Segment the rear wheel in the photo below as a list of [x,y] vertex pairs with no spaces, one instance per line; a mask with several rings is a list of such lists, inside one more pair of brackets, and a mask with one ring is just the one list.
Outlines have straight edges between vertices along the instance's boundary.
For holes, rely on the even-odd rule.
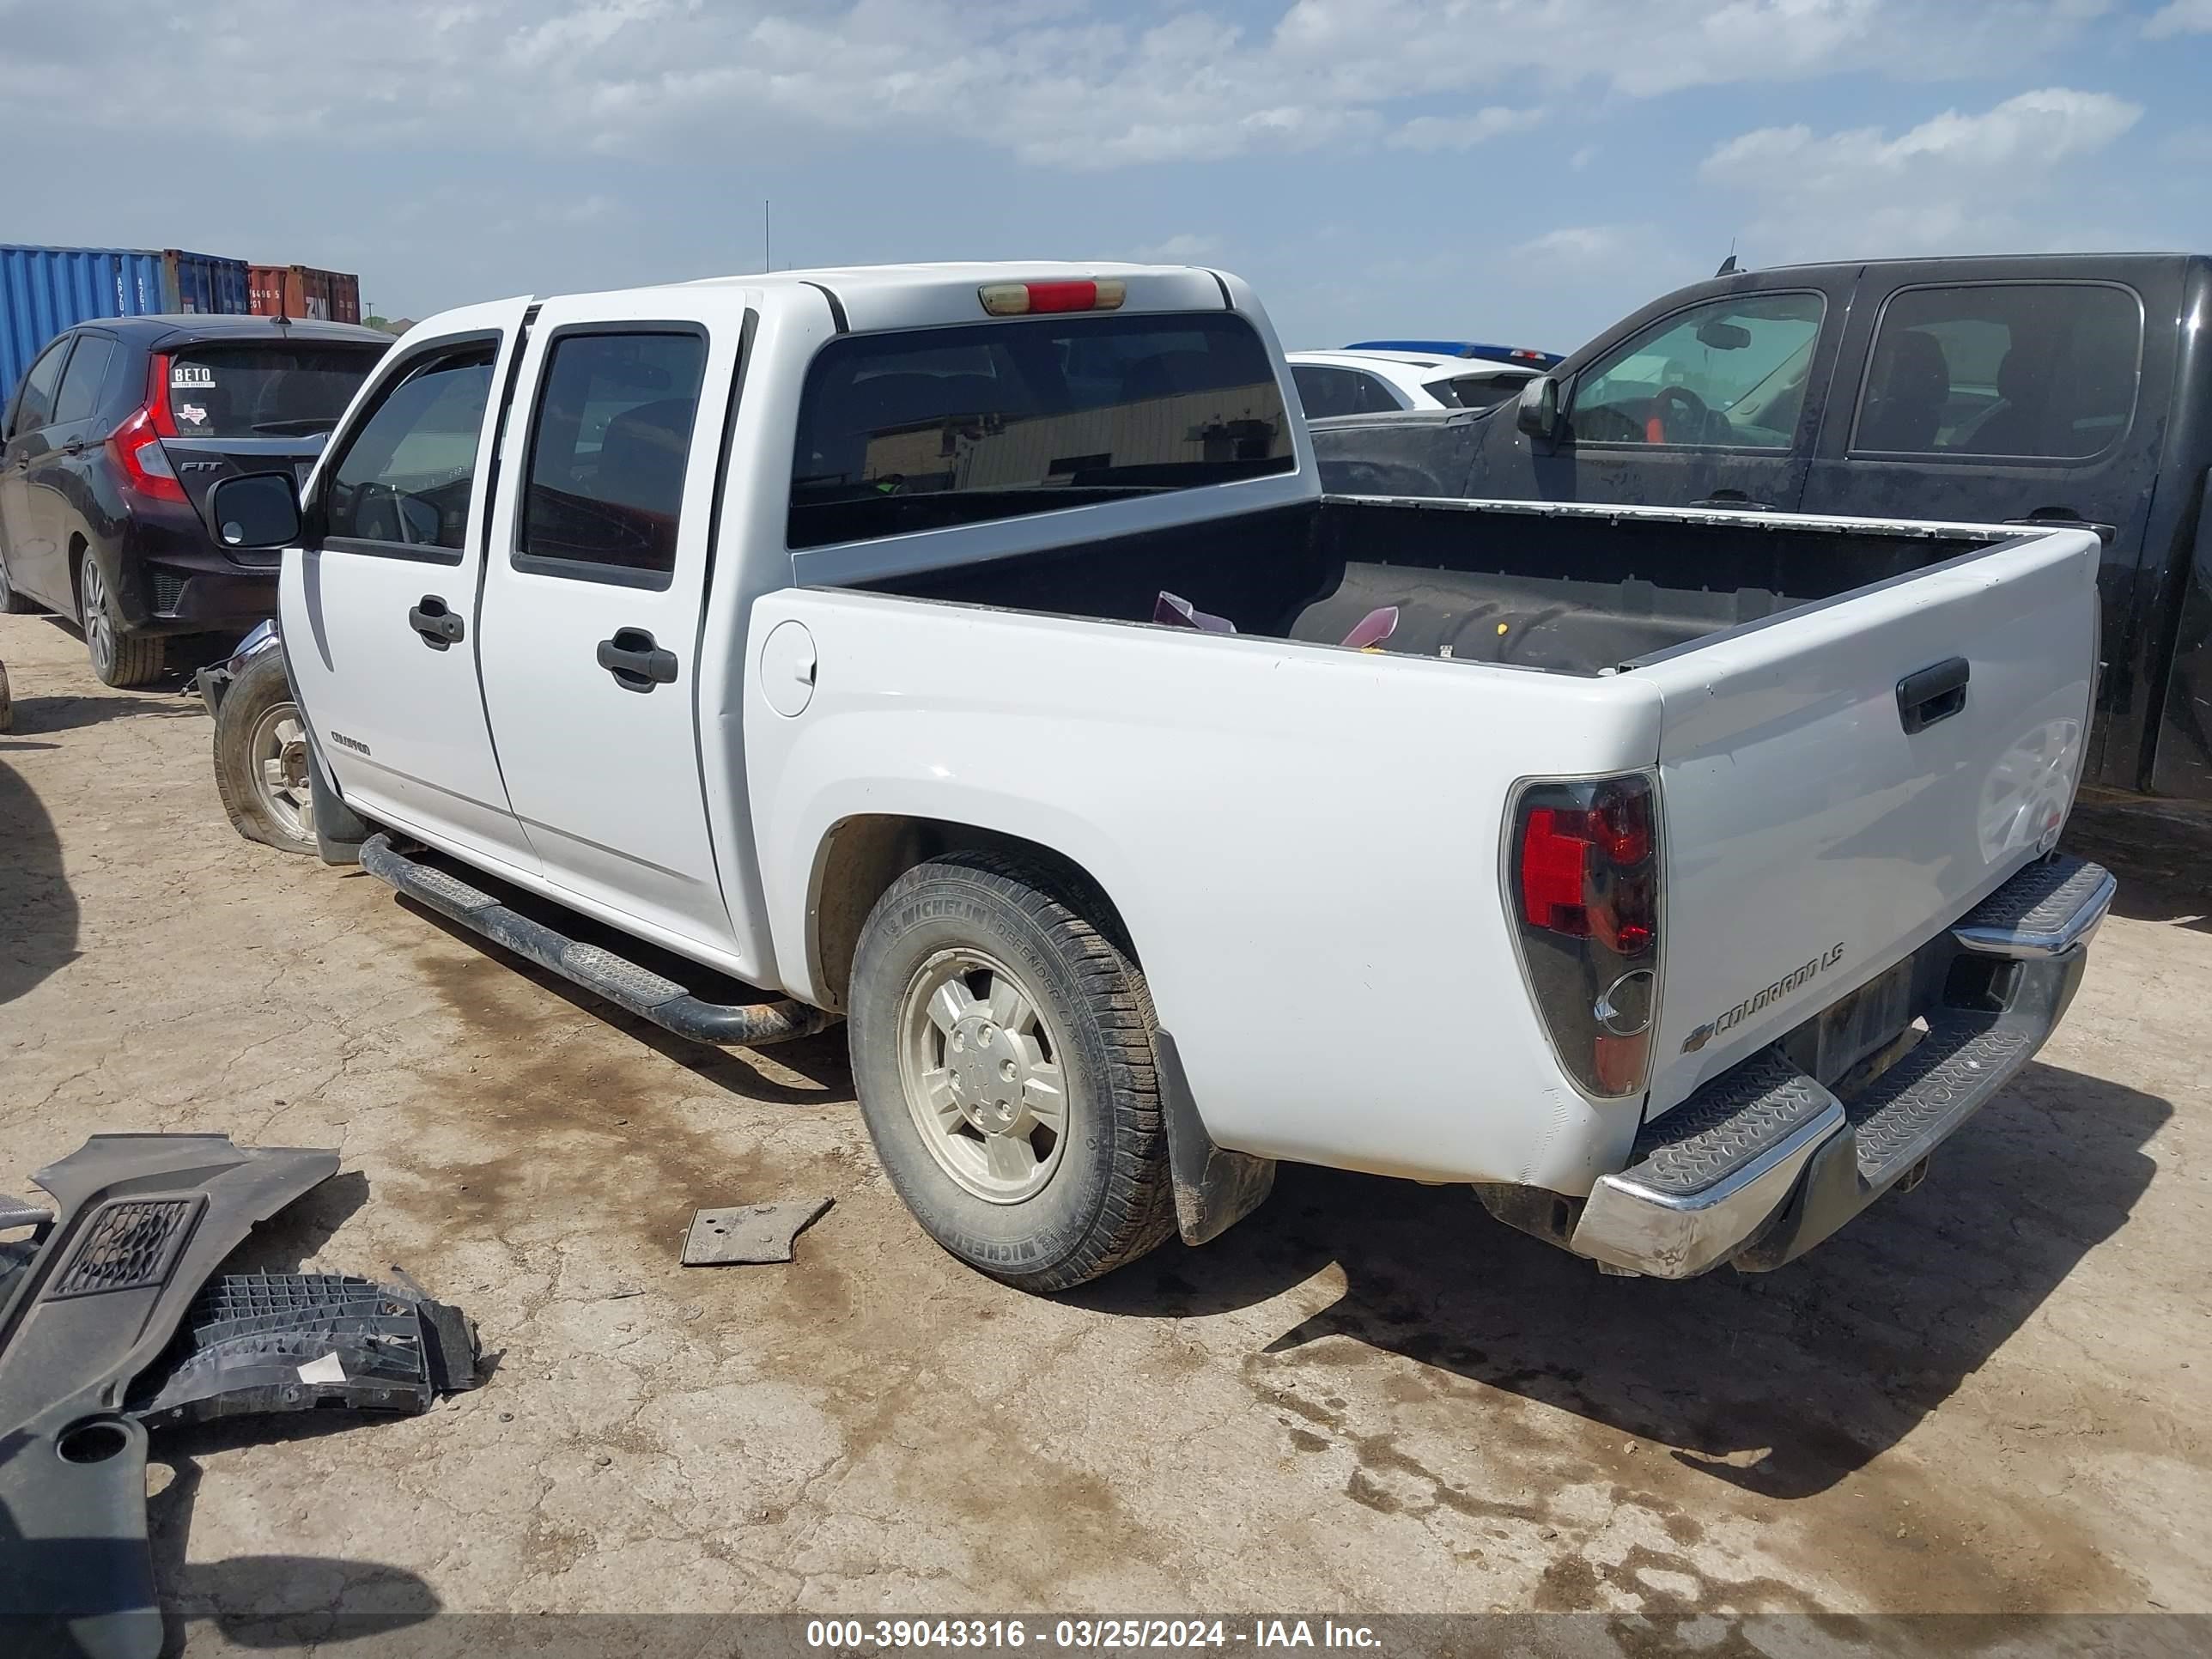
[[1152,1047],[1153,1012],[1141,973],[1128,954],[1078,909],[1068,884],[1036,861],[979,854],[953,855],[908,872],[878,901],[862,932],[851,979],[850,1042],[859,1103],[879,1158],[902,1199],[936,1243],[971,1267],[1026,1290],[1057,1291],[1098,1277],[1150,1250],[1173,1231],[1172,1194]]
[[310,781],[312,768],[304,725],[290,690],[280,650],[268,649],[252,658],[221,700],[213,742],[214,770],[219,793],[232,824],[242,836],[292,853],[306,854],[318,852]]
[[161,675],[166,654],[166,641],[161,636],[124,633],[115,599],[90,548],[81,555],[79,590],[81,624],[93,671],[103,684],[120,689],[145,684]]

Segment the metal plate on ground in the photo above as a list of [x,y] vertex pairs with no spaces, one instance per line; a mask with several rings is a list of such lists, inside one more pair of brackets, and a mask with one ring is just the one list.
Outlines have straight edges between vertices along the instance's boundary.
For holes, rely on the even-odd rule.
[[792,1261],[795,1237],[830,1207],[832,1200],[823,1197],[748,1206],[698,1210],[694,1213],[680,1261],[685,1266],[769,1263]]

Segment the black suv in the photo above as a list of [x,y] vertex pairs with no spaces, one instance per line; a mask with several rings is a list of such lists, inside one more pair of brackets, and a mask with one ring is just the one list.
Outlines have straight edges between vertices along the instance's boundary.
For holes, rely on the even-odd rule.
[[56,337],[33,362],[0,422],[0,610],[50,609],[79,623],[95,674],[109,686],[141,685],[161,673],[168,637],[248,628],[275,612],[276,556],[221,550],[203,518],[209,489],[231,474],[291,467],[303,478],[356,389],[392,342],[367,327],[250,317],[202,315],[115,319],[81,323]]

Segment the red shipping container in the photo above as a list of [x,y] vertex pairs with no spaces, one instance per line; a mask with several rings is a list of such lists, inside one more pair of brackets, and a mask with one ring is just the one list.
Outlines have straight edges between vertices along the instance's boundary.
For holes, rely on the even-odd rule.
[[359,281],[357,276],[300,265],[282,266],[256,265],[251,268],[251,307],[253,314],[354,323],[361,321]]

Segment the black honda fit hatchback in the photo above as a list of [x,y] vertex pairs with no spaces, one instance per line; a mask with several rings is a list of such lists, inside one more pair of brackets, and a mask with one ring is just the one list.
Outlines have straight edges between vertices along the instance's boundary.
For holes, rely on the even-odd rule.
[[375,331],[339,324],[195,314],[106,319],[80,324],[56,337],[34,361],[6,408],[0,439],[0,610],[50,609],[80,624],[95,674],[110,686],[141,685],[162,673],[167,641],[176,635],[244,630],[275,612],[276,556],[220,550],[203,517],[212,484],[235,473],[292,468],[303,478],[354,392],[392,342]]

